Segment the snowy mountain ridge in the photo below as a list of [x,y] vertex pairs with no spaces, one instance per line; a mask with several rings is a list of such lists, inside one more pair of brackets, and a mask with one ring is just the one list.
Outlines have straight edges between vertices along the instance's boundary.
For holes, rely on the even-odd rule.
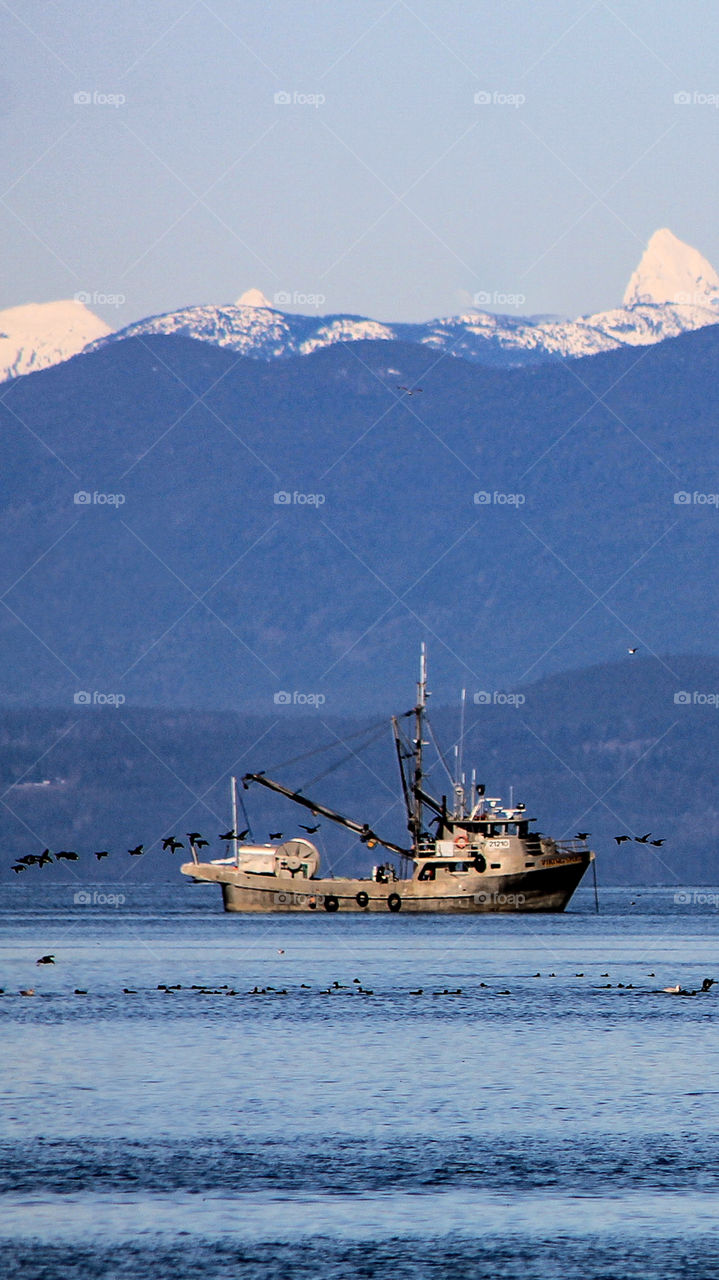
[[518,317],[471,309],[462,314],[421,323],[388,323],[351,315],[308,316],[286,313],[272,306],[259,289],[249,289],[234,305],[189,307],[132,324],[99,343],[152,334],[178,334],[233,350],[243,355],[266,360],[307,354],[334,343],[367,340],[399,341],[429,346],[441,352],[488,365],[515,366],[538,363],[557,358],[577,358],[622,347],[647,345],[719,322],[719,277],[704,257],[665,228],[655,232],[625,291],[624,306],[573,320]]
[[0,311],[0,380],[6,380],[60,363],[83,351],[88,345],[111,334],[111,329],[79,300],[63,300],[38,304],[29,304]]
[[114,342],[155,334],[180,335],[265,361],[301,355],[338,343],[379,340],[418,344],[481,364],[508,367],[542,363],[556,358],[578,358],[626,346],[646,346],[719,322],[719,277],[709,262],[665,227],[654,233],[627,287],[622,306],[572,320],[507,315],[472,309],[461,314],[420,323],[387,323],[356,315],[304,315],[279,311],[258,288],[247,289],[234,304],[192,306],[137,321],[114,332],[78,300],[20,307],[0,312],[0,381],[41,369]]

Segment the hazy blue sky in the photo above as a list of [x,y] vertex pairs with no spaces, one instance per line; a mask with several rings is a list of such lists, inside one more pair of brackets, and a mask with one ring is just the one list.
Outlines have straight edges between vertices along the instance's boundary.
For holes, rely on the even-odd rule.
[[[284,309],[312,311],[301,295],[324,298],[319,308],[407,321],[460,311],[476,292],[519,295],[518,312],[578,314],[616,304],[650,234],[665,224],[719,265],[716,144],[719,127],[719,7],[715,2],[664,0],[513,0],[210,0],[11,0],[0,5],[3,178],[1,307],[74,295],[124,295],[122,307],[93,306],[112,324],[194,303],[232,301],[250,285],[297,299]],[[119,106],[101,98],[125,97]]]

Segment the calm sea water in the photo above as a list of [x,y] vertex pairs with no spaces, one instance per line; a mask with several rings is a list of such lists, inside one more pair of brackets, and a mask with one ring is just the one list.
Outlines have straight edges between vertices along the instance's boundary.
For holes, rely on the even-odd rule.
[[[429,1277],[702,1279],[719,1275],[719,992],[687,999],[658,991],[674,982],[695,990],[705,976],[719,977],[719,892],[687,890],[678,904],[673,890],[604,890],[598,917],[589,891],[581,891],[565,916],[451,918],[332,916],[254,918],[225,915],[213,886],[87,886],[94,903],[74,903],[76,886],[35,883],[2,887],[0,997],[2,1073],[0,1275],[28,1280],[267,1278]],[[55,967],[34,964],[46,952],[56,955]]]

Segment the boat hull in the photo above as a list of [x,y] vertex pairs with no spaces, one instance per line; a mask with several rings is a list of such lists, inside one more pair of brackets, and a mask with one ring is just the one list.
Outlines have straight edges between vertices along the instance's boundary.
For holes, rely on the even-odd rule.
[[333,878],[309,880],[288,877],[251,875],[211,864],[184,864],[183,873],[199,881],[221,885],[225,911],[233,913],[305,913],[372,912],[464,914],[564,912],[593,856],[588,852],[563,859],[561,863],[517,873],[491,874],[468,872],[452,883],[411,879],[380,884],[370,880]]

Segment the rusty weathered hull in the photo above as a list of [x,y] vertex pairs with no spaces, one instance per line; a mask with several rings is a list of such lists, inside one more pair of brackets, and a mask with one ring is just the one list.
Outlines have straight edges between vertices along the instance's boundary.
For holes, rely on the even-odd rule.
[[309,880],[246,874],[224,866],[191,863],[183,865],[182,872],[196,880],[220,884],[225,911],[236,913],[290,913],[381,912],[463,914],[542,912],[563,912],[591,861],[592,855],[587,852],[563,858],[561,863],[512,874],[464,873],[453,883],[433,881],[402,880],[380,885],[370,880],[333,878]]

